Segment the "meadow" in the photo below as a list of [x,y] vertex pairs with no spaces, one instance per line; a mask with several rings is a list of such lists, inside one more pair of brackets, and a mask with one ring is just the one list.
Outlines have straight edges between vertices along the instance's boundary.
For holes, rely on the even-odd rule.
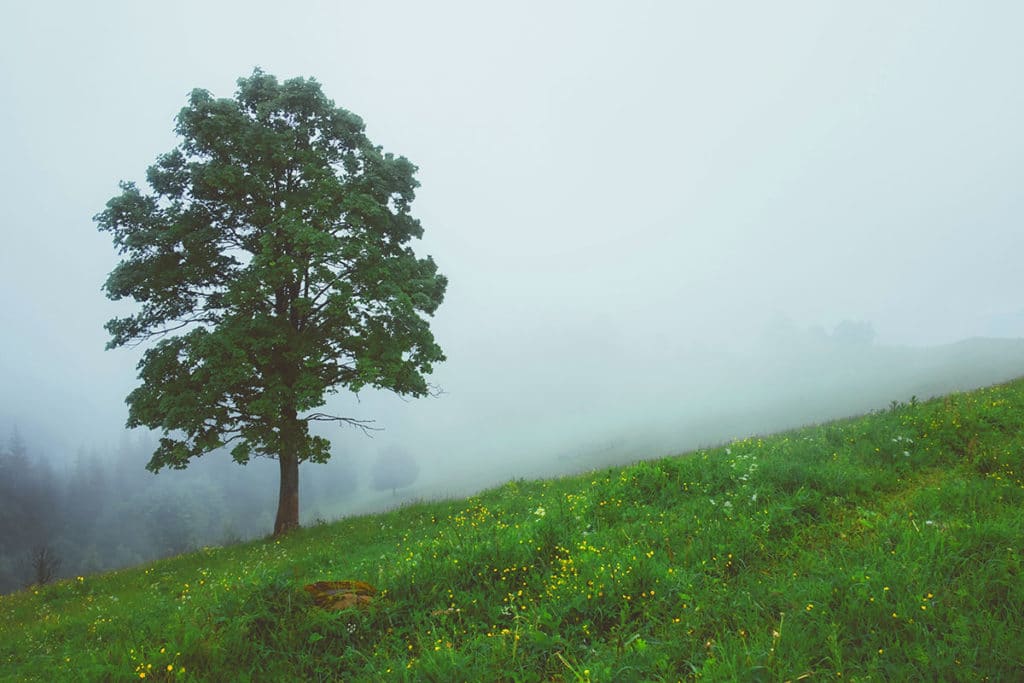
[[[693,452],[554,480],[514,481],[464,500],[418,503],[389,512],[312,526],[280,538],[207,549],[130,569],[69,580],[0,597],[0,679],[14,681],[578,681],[1019,680],[1024,666],[1024,379],[968,393],[891,405],[869,415],[769,436],[756,436]],[[329,611],[315,605],[304,585],[331,580],[367,581],[380,591],[366,605]]]

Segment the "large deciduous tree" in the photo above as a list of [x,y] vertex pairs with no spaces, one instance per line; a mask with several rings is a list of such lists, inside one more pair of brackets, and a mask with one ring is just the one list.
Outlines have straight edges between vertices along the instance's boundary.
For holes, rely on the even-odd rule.
[[419,397],[429,392],[424,376],[444,357],[426,321],[441,303],[447,283],[430,257],[418,259],[408,243],[423,234],[420,222],[411,215],[416,167],[405,158],[385,153],[365,137],[363,120],[327,99],[316,81],[298,78],[282,82],[258,70],[240,81],[234,99],[215,99],[207,90],[194,90],[175,121],[182,142],[148,169],[149,194],[128,181],[95,219],[101,231],[110,232],[122,258],[103,286],[110,299],[133,298],[142,305],[136,314],[108,321],[109,348],[151,342],[138,365],[140,385],[130,393],[128,426],[161,429],[163,435],[146,468],[185,468],[191,459],[232,443],[231,456],[242,465],[255,456],[275,457],[280,462],[280,493],[275,535],[298,526],[298,472],[301,461],[326,462],[330,456],[328,439],[309,433],[312,420],[365,425],[361,420],[318,412],[327,395],[345,387],[354,392],[368,386]]

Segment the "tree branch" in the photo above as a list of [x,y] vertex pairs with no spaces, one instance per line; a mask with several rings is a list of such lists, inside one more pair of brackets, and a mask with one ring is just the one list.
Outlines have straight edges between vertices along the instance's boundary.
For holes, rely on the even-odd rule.
[[317,303],[323,295],[329,291],[344,279],[351,271],[351,267],[346,267],[334,275],[334,277],[324,283],[323,287],[310,298],[310,302],[317,305],[311,307],[311,312],[318,313],[326,305],[326,301]]
[[383,431],[383,428],[372,426],[376,420],[363,420],[352,418],[335,416],[323,413],[314,413],[300,419],[311,421],[336,422],[340,424],[345,424],[359,429],[365,434],[369,436],[369,433],[375,431]]

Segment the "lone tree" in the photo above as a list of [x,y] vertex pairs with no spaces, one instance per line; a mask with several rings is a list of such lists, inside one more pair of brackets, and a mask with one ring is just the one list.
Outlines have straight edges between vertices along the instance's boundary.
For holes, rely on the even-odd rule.
[[109,348],[152,342],[138,365],[140,385],[127,396],[129,427],[148,426],[164,433],[146,469],[186,468],[191,459],[232,443],[232,458],[243,465],[256,455],[276,458],[280,465],[280,489],[275,536],[298,526],[298,472],[301,461],[327,462],[330,441],[310,434],[309,423],[320,420],[368,428],[367,421],[317,412],[327,394],[370,386],[416,397],[429,393],[424,376],[444,357],[425,320],[441,304],[447,283],[430,257],[418,259],[407,243],[423,234],[419,221],[411,216],[416,167],[406,159],[384,152],[365,137],[363,120],[327,99],[316,81],[299,78],[281,82],[258,69],[239,81],[235,99],[215,99],[207,90],[195,89],[175,121],[182,142],[146,171],[151,194],[126,181],[95,220],[100,230],[110,232],[122,258],[103,286],[110,299],[134,298],[142,307],[135,315],[108,321]]
[[415,482],[419,474],[419,466],[414,458],[406,450],[393,446],[378,453],[377,457],[372,466],[372,487],[377,490],[392,490],[393,495],[397,494],[397,489],[407,487]]

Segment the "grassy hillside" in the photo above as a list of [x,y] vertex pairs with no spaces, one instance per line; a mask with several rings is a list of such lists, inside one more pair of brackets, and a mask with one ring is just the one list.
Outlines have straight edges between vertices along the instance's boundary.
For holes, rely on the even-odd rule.
[[[874,415],[560,480],[512,483],[465,500],[425,504],[298,531],[284,539],[215,548],[108,575],[84,577],[0,598],[0,676],[5,680],[324,680],[526,681],[737,680],[1018,680],[1024,664],[1024,380],[915,405],[896,405]],[[327,611],[315,606],[303,585],[336,578],[368,581],[382,590],[366,610]]]

